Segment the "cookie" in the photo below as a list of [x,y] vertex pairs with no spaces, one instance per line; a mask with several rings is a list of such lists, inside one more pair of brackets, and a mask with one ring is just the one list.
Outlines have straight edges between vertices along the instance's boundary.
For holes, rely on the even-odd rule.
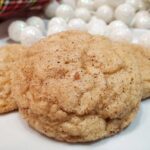
[[132,52],[135,57],[137,60],[137,62],[139,66],[141,74],[143,86],[143,94],[142,99],[144,99],[150,97],[150,49],[141,47],[136,45],[133,45],[125,43],[116,43],[114,44],[116,48],[116,49],[120,49],[125,50],[127,49]]
[[139,64],[140,69],[142,77],[143,85],[143,94],[142,98],[144,99],[150,97],[150,49],[146,48],[138,47],[139,46],[134,46],[132,49],[133,52],[136,57]]
[[19,68],[14,77],[16,84],[15,88],[18,102],[19,111],[32,128],[47,136],[61,141],[72,142],[89,142],[111,136],[119,132],[130,124],[135,117],[138,110],[142,94],[141,79],[138,66],[137,66],[135,57],[128,51],[121,50],[117,51],[113,50],[112,43],[108,40],[102,37],[93,36],[87,33],[76,31],[67,31],[45,38],[28,49],[24,59],[18,65]]
[[6,113],[17,109],[17,106],[12,95],[12,80],[11,75],[13,71],[13,68],[12,70],[15,61],[18,59],[19,55],[18,55],[20,52],[22,48],[19,44],[9,44],[11,45],[7,45],[0,48],[0,114],[2,113]]

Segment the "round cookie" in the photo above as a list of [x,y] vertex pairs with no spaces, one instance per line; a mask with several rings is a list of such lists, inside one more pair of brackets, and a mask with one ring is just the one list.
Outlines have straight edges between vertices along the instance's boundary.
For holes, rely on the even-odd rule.
[[19,54],[22,49],[21,45],[17,44],[11,44],[1,47],[0,48],[0,114],[2,113],[6,113],[17,109],[17,106],[13,96],[12,87],[12,80],[11,76],[13,71],[13,67],[15,62],[19,57]]
[[120,131],[131,123],[137,113],[142,95],[141,79],[137,64],[135,59],[131,53],[123,50],[115,51],[110,41],[102,37],[93,36],[87,33],[76,31],[67,31],[45,38],[28,49],[25,59],[18,64],[19,68],[16,74],[16,79],[15,77],[16,84],[15,88],[17,95],[17,102],[20,112],[29,125],[43,134],[47,136],[58,140],[70,142],[89,142],[113,135]]

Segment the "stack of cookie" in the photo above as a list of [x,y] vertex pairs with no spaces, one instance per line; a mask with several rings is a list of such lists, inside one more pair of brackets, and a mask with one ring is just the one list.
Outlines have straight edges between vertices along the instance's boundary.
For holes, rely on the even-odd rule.
[[58,140],[70,142],[89,142],[111,136],[119,132],[130,124],[135,117],[139,108],[141,100],[150,96],[150,50],[124,43],[117,43],[111,41],[106,38],[99,36],[93,36],[87,33],[78,31],[67,31],[46,38],[28,48],[25,48],[18,45],[11,45],[1,48],[0,52],[4,53],[5,58],[1,55],[0,61],[3,70],[3,65],[6,66],[4,72],[1,73],[1,87],[0,112],[7,112],[18,108],[23,117],[29,124],[32,127],[41,133],[47,136]]

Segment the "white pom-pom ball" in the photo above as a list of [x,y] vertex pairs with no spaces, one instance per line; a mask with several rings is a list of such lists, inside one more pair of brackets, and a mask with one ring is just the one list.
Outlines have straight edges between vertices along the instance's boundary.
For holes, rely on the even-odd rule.
[[111,29],[111,33],[110,31],[108,35],[107,35],[111,40],[118,41],[127,42],[131,42],[132,40],[132,31],[131,33],[130,29],[126,28],[117,28],[112,30]]
[[23,31],[21,33],[21,44],[26,46],[30,46],[34,43],[40,40],[43,36],[41,31],[37,28],[33,26],[28,26],[26,27],[25,27]]
[[61,4],[56,10],[56,15],[57,17],[61,17],[65,19],[67,21],[68,21],[74,17],[74,11],[72,7],[66,4]]
[[150,48],[150,31],[146,31],[148,32],[144,34],[139,38],[139,44],[145,47]]
[[66,22],[63,18],[59,17],[55,17],[53,18],[50,20],[49,20],[48,24],[48,28],[50,28],[52,26],[58,25],[62,26],[67,27],[67,23]]
[[132,43],[135,44],[139,44],[139,41],[140,37],[148,31],[149,30],[145,29],[133,28],[132,30],[133,36]]
[[89,10],[85,8],[78,8],[75,10],[75,14],[76,18],[80,18],[87,22],[88,21],[90,20],[91,16],[91,14]]
[[77,7],[76,6],[76,0],[62,0],[62,2],[61,0],[62,4],[67,4],[71,6],[73,8]]
[[92,17],[92,18],[88,24],[87,27],[87,29],[90,34],[97,35],[104,35],[105,31],[106,31],[106,27],[107,27],[105,22],[102,20],[95,17]]
[[86,8],[90,10],[93,10],[94,8],[94,1],[92,0],[78,0],[77,5],[78,7],[82,7]]
[[54,34],[68,30],[66,29],[68,28],[60,25],[54,25],[56,26],[52,26],[48,28],[48,30],[47,35],[51,35]]
[[86,25],[85,21],[81,20],[83,19],[77,18],[73,18],[75,19],[70,20],[68,24],[68,28],[71,29],[75,29],[83,31],[87,30],[86,29]]
[[109,5],[113,7],[117,7],[119,5],[124,3],[126,1],[124,0],[107,0],[108,5]]
[[139,37],[133,36],[132,42],[130,43],[135,44],[139,44]]
[[106,29],[105,35],[107,36],[114,30],[118,28],[123,28],[121,29],[128,28],[126,24],[123,22],[119,20],[116,20],[112,21],[107,27],[107,31]]
[[8,28],[8,32],[10,39],[11,39],[17,42],[20,42],[20,37],[21,33],[27,25],[26,24],[24,21],[17,20],[19,21],[15,21],[10,24]]
[[105,26],[106,26],[106,22],[104,20],[100,19],[95,16],[93,16],[90,20],[88,24],[88,27],[90,25],[91,26],[96,23],[101,24]]
[[116,19],[120,20],[127,24],[127,25],[131,25],[131,22],[133,18],[135,15],[135,8],[129,4],[125,4],[127,3],[119,5],[115,11],[115,15]]
[[44,11],[46,16],[49,18],[54,17],[55,16],[55,12],[59,5],[59,3],[55,0],[54,0],[51,2],[46,6]]
[[106,4],[107,6],[107,0],[94,0],[94,5],[95,9],[96,9],[101,6]]
[[31,16],[33,17],[28,18],[26,22],[28,25],[33,26],[37,28],[42,31],[43,34],[45,31],[45,24],[43,20],[44,19],[40,19],[42,18],[35,16]]
[[99,7],[96,12],[96,16],[102,19],[107,23],[110,23],[108,22],[112,21],[113,17],[113,10],[110,6],[106,5],[103,5]]
[[138,10],[139,6],[139,0],[126,0],[126,3],[131,5],[136,9],[134,10]]
[[148,11],[139,11],[135,16],[132,22],[132,26],[139,28],[148,29],[150,29],[150,13],[149,15]]
[[119,20],[115,20],[111,22],[108,27],[113,28],[121,28],[119,27],[125,28],[128,26],[123,22]]

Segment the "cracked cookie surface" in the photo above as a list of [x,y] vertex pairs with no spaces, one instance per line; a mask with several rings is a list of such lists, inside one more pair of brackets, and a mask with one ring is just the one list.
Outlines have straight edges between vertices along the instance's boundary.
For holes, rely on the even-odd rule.
[[58,140],[70,142],[89,142],[113,135],[129,125],[134,118],[138,110],[142,94],[141,81],[139,70],[134,57],[131,53],[120,49],[116,51],[112,49],[112,43],[103,37],[93,36],[87,33],[76,31],[69,31],[54,35],[42,40],[29,48],[27,53],[25,55],[25,59],[21,61],[18,65],[19,68],[14,78],[16,82],[15,88],[17,95],[17,101],[19,109],[25,120],[35,129],[47,136]]

